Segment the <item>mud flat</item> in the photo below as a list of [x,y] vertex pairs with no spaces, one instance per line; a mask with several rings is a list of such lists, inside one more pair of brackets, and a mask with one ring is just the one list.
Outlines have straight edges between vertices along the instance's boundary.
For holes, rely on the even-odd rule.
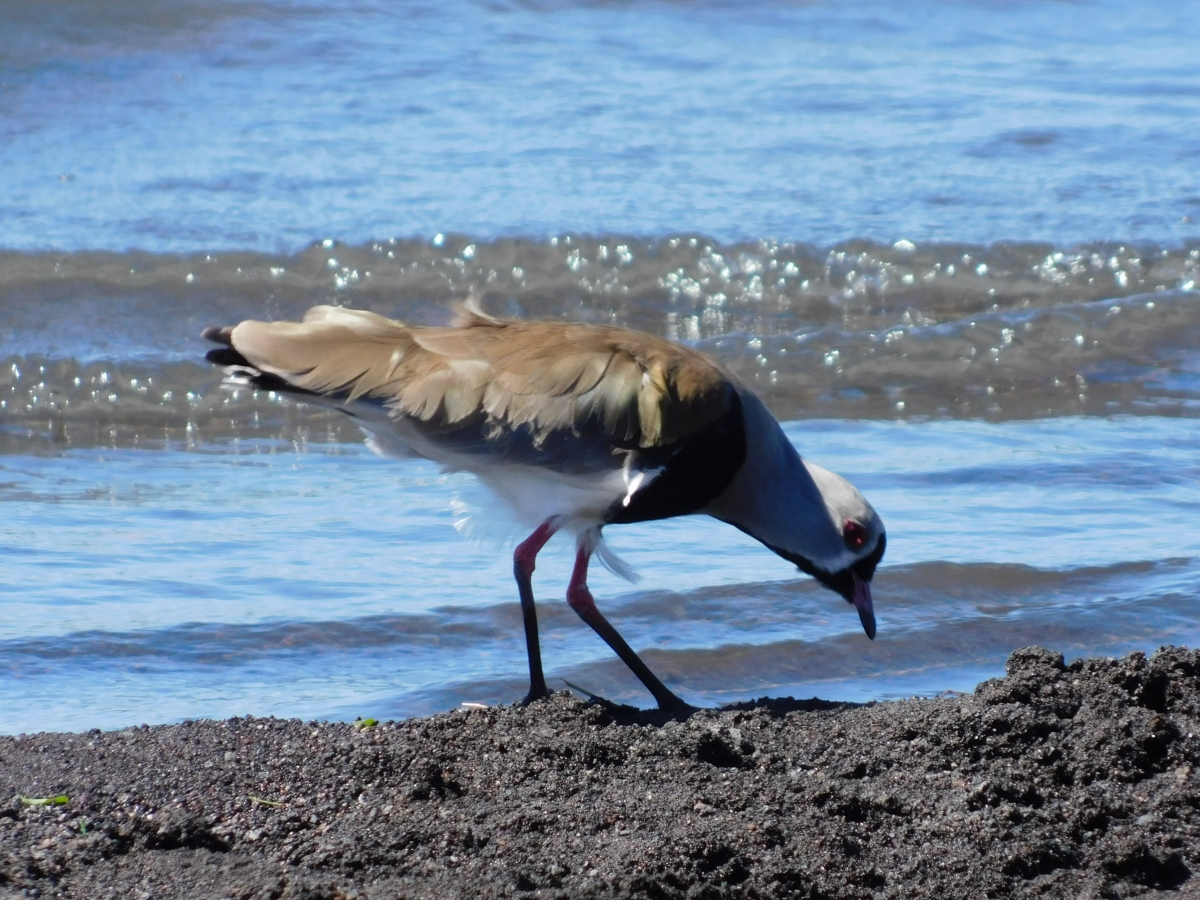
[[359,725],[242,718],[103,732],[0,737],[0,897],[188,898],[613,897],[679,898],[1156,897],[1200,894],[1200,652],[1168,647],[1153,656],[1063,662],[1059,655],[1031,647],[1011,656],[1005,678],[982,683],[973,694],[853,707],[816,701],[768,700],[676,718],[588,705],[565,693],[526,708],[465,709],[420,720]]

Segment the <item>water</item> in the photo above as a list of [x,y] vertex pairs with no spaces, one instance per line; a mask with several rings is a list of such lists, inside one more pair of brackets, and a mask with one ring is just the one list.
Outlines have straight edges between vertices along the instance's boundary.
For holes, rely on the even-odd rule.
[[[359,445],[249,441],[158,449],[92,448],[2,458],[0,479],[6,533],[0,580],[7,601],[0,636],[0,705],[5,729],[65,728],[247,712],[295,715],[405,715],[434,710],[464,701],[501,702],[521,695],[524,651],[507,554],[495,545],[465,541],[455,530],[456,513],[482,499],[470,475],[440,473],[431,463],[378,460]],[[596,595],[635,646],[650,647],[651,664],[695,702],[714,703],[762,693],[810,693],[855,699],[969,687],[1000,670],[1009,650],[1037,641],[1076,655],[1195,642],[1200,618],[1200,531],[1189,526],[1200,511],[1199,421],[1191,418],[1071,418],[1012,423],[815,420],[790,424],[789,436],[813,460],[839,466],[872,498],[892,530],[887,565],[876,579],[880,637],[869,644],[847,605],[735,530],[698,518],[610,529],[612,544],[643,576],[635,587],[599,570],[592,581]],[[549,673],[625,699],[642,700],[638,686],[560,599],[569,573],[570,548],[556,539],[539,565],[544,650]]]
[[[643,577],[633,586],[598,570],[592,584],[601,606],[671,687],[698,704],[785,693],[857,699],[965,689],[1000,672],[1008,651],[1036,641],[1075,656],[1194,642],[1200,593],[1200,418],[1200,199],[1195,8],[1163,3],[573,4],[187,2],[174,4],[67,2],[0,5],[0,733],[102,727],[232,714],[381,717],[517,699],[524,690],[524,647],[506,543],[465,539],[455,523],[483,500],[470,476],[372,457],[345,422],[271,397],[221,392],[197,332],[247,317],[292,318],[317,301],[367,307],[417,323],[445,322],[450,304],[474,292],[496,314],[620,323],[693,343],[718,357],[765,396],[803,454],[854,479],[886,519],[890,550],[876,581],[879,639],[867,642],[850,607],[741,534],[701,518],[610,529],[610,541]],[[562,602],[570,548],[552,541],[536,574],[547,672],[622,700],[649,702],[637,683]]]
[[5,172],[0,204],[7,248],[197,251],[224,249],[290,250],[324,236],[351,242],[453,231],[475,236],[544,235],[575,231],[651,235],[694,230],[726,241],[775,237],[825,245],[848,238],[962,242],[1134,240],[1173,244],[1200,236],[1200,72],[1194,64],[1198,12],[1193,2],[1029,2],[671,3],[376,2],[185,0],[166,9],[151,0],[56,0],[35,4],[0,3],[0,136]]

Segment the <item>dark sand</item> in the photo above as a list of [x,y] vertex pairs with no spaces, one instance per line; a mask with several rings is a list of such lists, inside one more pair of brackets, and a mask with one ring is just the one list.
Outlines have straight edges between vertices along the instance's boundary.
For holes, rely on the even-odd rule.
[[[1055,654],[1030,648],[1013,654],[1006,678],[983,683],[973,695],[853,707],[775,699],[673,720],[657,714],[614,712],[562,694],[532,706],[467,710],[361,730],[349,725],[247,718],[110,732],[0,737],[0,895],[97,898],[689,897],[1178,897],[1200,889],[1200,722],[1200,653],[1170,648],[1153,656],[1063,663]],[[65,807],[25,806],[16,796],[69,795]]]

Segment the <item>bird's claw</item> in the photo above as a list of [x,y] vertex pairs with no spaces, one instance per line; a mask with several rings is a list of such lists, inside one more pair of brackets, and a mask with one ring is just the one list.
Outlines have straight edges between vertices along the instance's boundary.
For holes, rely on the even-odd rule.
[[569,681],[562,679],[564,683],[571,689],[585,696],[589,705],[597,705],[612,711],[622,710],[627,711],[636,710],[636,708],[626,704],[620,704],[596,694]]
[[674,702],[664,704],[660,700],[659,707],[659,711],[675,714],[680,714],[691,713],[701,709],[677,698],[674,698]]
[[536,701],[545,699],[550,696],[550,691],[543,685],[540,690],[530,689],[523,699],[518,702],[518,706],[525,707]]

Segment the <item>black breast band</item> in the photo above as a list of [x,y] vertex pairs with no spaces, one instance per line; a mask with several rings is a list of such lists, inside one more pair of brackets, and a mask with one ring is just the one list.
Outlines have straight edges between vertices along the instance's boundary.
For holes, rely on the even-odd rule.
[[635,451],[634,466],[641,470],[663,469],[647,486],[635,492],[627,505],[619,500],[610,507],[605,517],[605,524],[620,524],[654,520],[695,513],[704,508],[727,488],[746,459],[746,436],[740,396],[731,387],[729,408],[721,417],[691,436],[667,447]]

